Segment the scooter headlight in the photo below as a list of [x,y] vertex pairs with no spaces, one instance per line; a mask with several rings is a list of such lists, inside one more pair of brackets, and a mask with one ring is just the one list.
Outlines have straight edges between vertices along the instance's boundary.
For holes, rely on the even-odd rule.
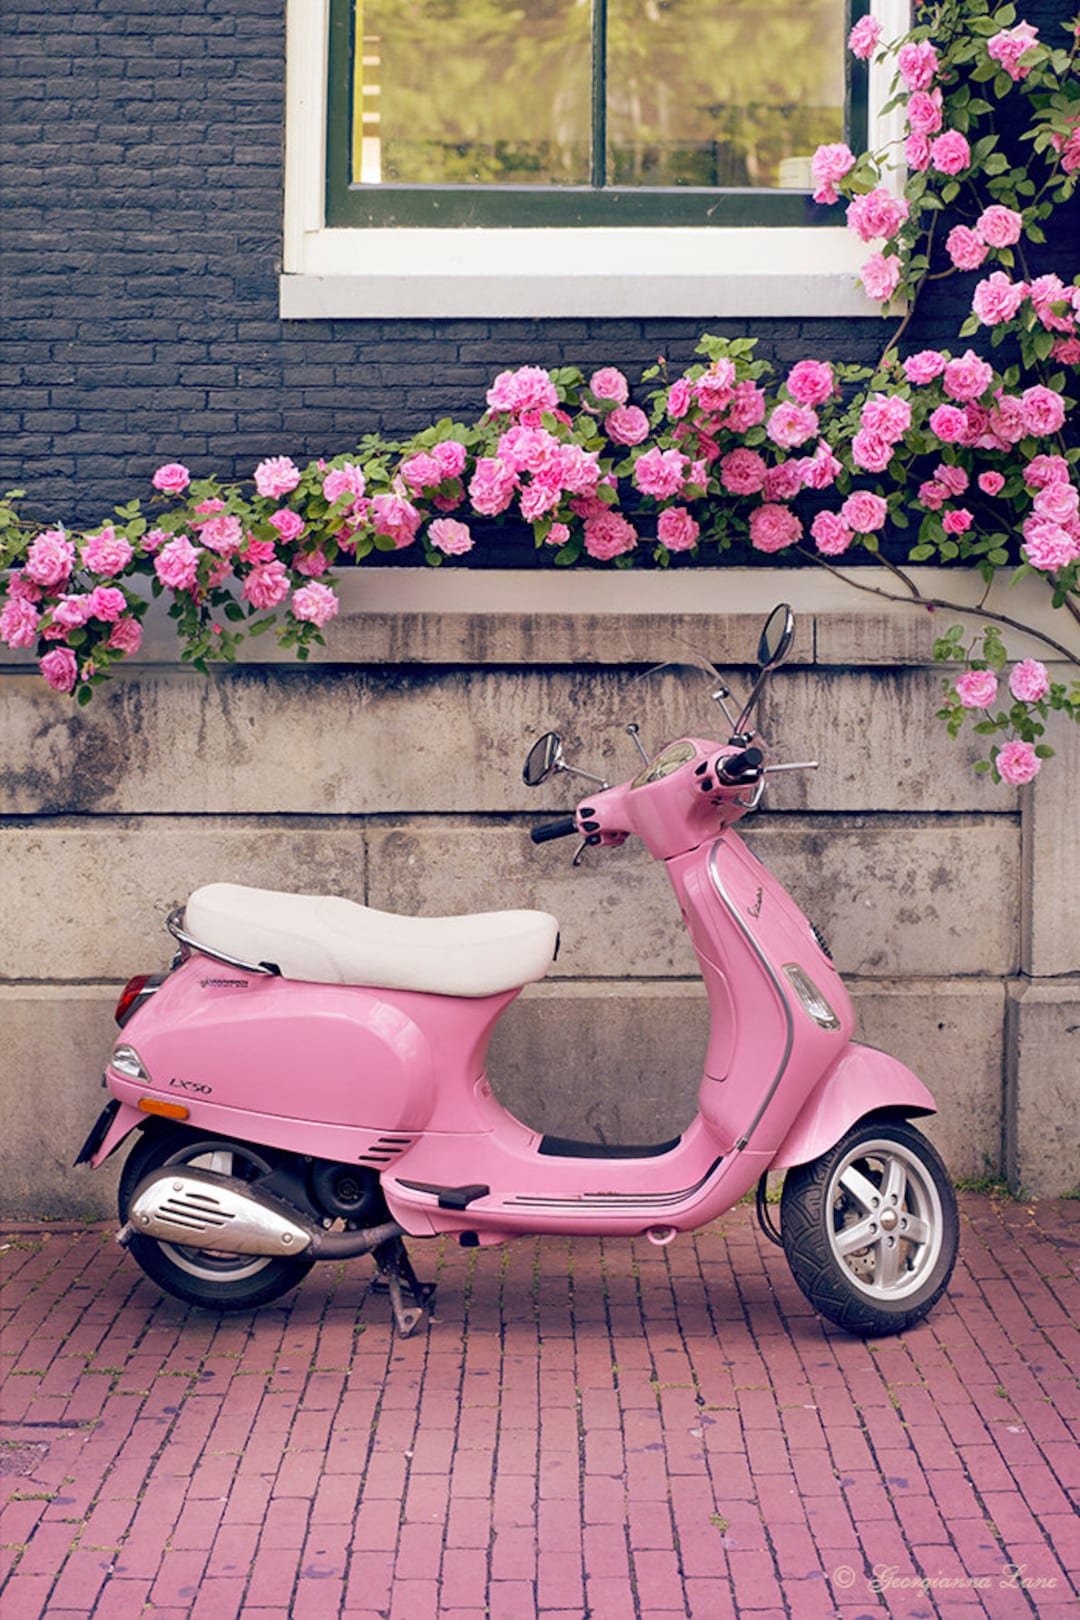
[[810,1018],[823,1029],[831,1030],[840,1029],[840,1021],[822,993],[802,968],[797,964],[788,964],[782,969]]
[[114,1048],[110,1061],[110,1067],[126,1078],[145,1084],[150,1084],[150,1078],[136,1049],[128,1044],[118,1044]]

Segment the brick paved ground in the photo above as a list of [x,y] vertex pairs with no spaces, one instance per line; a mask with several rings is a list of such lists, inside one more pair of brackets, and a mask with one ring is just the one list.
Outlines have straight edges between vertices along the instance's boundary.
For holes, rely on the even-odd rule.
[[643,1242],[530,1242],[479,1254],[415,1244],[419,1271],[439,1276],[436,1319],[409,1342],[391,1337],[387,1299],[369,1293],[370,1261],[314,1270],[296,1295],[251,1317],[217,1319],[167,1301],[101,1229],[18,1232],[6,1238],[1,1465],[2,1619],[154,1616],[156,1620],[375,1620],[607,1620],[795,1616],[1077,1616],[1080,1585],[1080,1203],[1031,1206],[965,1194],[963,1252],[949,1297],[917,1332],[865,1344],[821,1325],[798,1295],[781,1254],[761,1238],[745,1205],[704,1233],[660,1251]]

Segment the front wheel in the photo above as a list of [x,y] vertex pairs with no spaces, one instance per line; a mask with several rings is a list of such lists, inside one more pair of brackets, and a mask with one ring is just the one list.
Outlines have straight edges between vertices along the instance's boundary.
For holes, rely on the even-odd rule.
[[926,1316],[948,1284],[958,1251],[959,1223],[955,1194],[942,1160],[928,1140],[905,1120],[871,1117],[856,1124],[833,1148],[812,1162],[792,1168],[785,1179],[781,1202],[781,1232],[785,1253],[798,1286],[820,1314],[850,1332],[865,1337],[901,1332]]
[[[130,1239],[128,1250],[152,1281],[183,1302],[218,1311],[251,1310],[286,1293],[300,1282],[314,1263],[247,1254],[234,1254],[160,1241],[134,1233]],[[283,1156],[272,1150],[181,1127],[148,1131],[130,1152],[119,1185],[119,1215],[124,1223],[137,1187],[150,1173],[172,1164],[189,1166],[252,1182],[269,1173]]]

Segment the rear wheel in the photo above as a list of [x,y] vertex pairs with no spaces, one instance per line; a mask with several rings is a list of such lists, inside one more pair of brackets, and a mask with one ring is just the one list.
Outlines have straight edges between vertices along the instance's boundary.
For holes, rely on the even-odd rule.
[[[134,1233],[128,1246],[131,1254],[152,1280],[181,1301],[219,1311],[247,1311],[273,1300],[296,1286],[311,1268],[312,1262],[282,1260],[265,1256],[227,1253],[163,1242]],[[119,1191],[119,1218],[125,1223],[136,1189],[147,1176],[168,1165],[182,1164],[252,1182],[269,1173],[284,1157],[268,1149],[178,1127],[147,1132],[131,1151],[121,1176]]]
[[872,1117],[857,1124],[827,1154],[787,1172],[781,1202],[781,1228],[784,1250],[799,1288],[823,1316],[856,1335],[871,1336],[900,1332],[924,1318],[947,1286],[958,1251],[959,1225],[955,1195],[944,1164],[930,1142],[907,1121]]

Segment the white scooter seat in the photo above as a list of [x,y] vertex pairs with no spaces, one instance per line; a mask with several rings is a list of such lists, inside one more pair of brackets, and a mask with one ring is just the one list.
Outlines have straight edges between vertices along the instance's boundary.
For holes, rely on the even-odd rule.
[[554,955],[558,932],[557,919],[540,911],[519,910],[434,918],[420,918],[382,912],[342,898],[276,892],[217,882],[193,892],[185,909],[184,932],[193,940],[240,962],[275,964],[285,978],[309,982],[357,985],[471,997],[496,994],[543,978]]

